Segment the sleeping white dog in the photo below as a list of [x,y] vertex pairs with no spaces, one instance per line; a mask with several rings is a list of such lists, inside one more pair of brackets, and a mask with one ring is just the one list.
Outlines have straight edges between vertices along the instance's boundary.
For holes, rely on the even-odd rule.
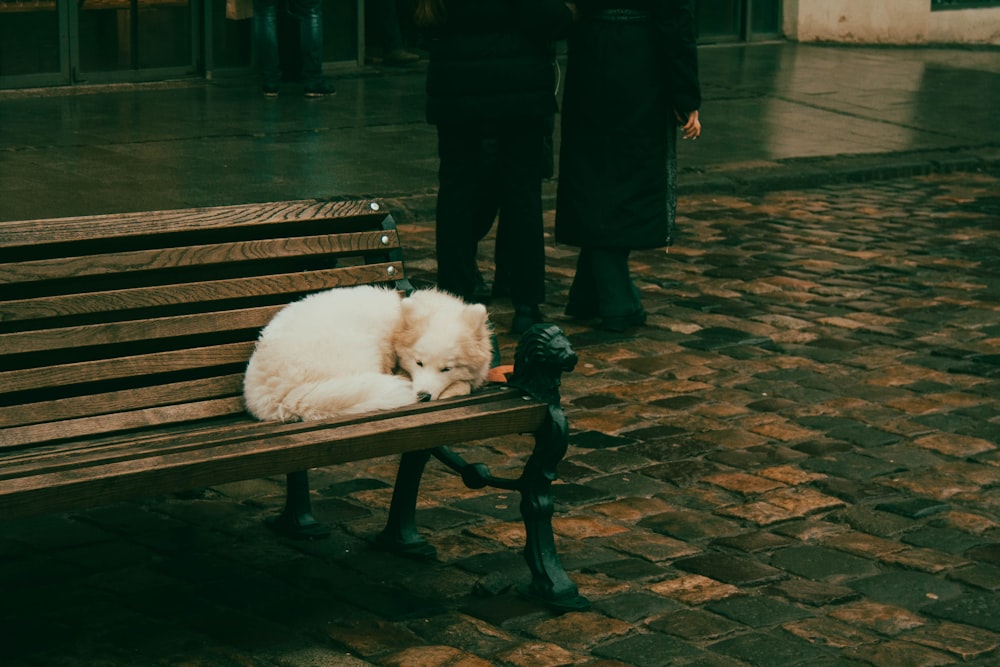
[[244,381],[244,398],[248,411],[258,419],[289,421],[324,419],[340,415],[394,408],[421,401],[467,394],[485,383],[492,358],[491,329],[485,307],[479,304],[467,304],[452,295],[432,289],[416,291],[404,299],[394,289],[369,286],[332,289],[313,294],[283,308],[262,331],[247,368]]

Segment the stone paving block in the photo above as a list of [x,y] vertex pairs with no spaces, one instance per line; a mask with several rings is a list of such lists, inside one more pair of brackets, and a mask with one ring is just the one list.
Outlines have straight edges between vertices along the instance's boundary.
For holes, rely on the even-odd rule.
[[657,633],[638,634],[594,647],[591,652],[595,655],[620,661],[633,667],[665,667],[676,664],[682,658],[696,659],[701,654],[698,650],[673,638]]
[[[493,657],[504,664],[516,667],[560,667],[566,665],[576,664],[581,660],[579,656],[555,644],[538,642],[526,642],[502,651],[497,652]],[[466,667],[466,661],[447,663],[447,667]],[[469,667],[476,667],[477,663],[469,662]],[[486,665],[493,665],[497,664],[493,659]],[[399,667],[411,667],[404,663]]]
[[1000,567],[983,564],[973,564],[968,566],[959,568],[949,572],[947,576],[952,580],[964,583],[982,589],[989,591],[1000,592]]
[[819,540],[820,545],[865,558],[880,558],[891,553],[905,549],[904,545],[896,541],[882,538],[851,530],[849,530],[836,534],[827,536]]
[[594,612],[571,612],[552,618],[543,620],[529,628],[532,634],[542,640],[553,642],[561,646],[568,646],[582,649],[615,637],[620,637],[630,632],[632,627],[630,623]]
[[690,609],[682,608],[652,619],[645,624],[651,630],[676,636],[686,640],[694,640],[699,641],[716,639],[744,629],[745,625],[733,621],[725,617],[699,609]]
[[902,466],[889,462],[881,460],[877,457],[858,453],[851,451],[844,452],[832,452],[822,459],[811,458],[800,463],[803,468],[809,471],[832,476],[856,480],[869,480],[873,478],[883,477],[903,470]]
[[692,555],[700,552],[699,548],[687,542],[661,535],[644,531],[631,531],[614,536],[606,541],[607,545],[619,551],[639,557],[655,563],[667,561]]
[[593,505],[588,509],[618,521],[636,521],[645,517],[661,513],[670,509],[668,503],[656,498],[632,497],[625,497],[612,501]]
[[496,627],[504,628],[510,624],[523,624],[534,622],[541,618],[549,617],[550,613],[546,607],[540,603],[520,596],[514,593],[505,594],[486,598],[472,599],[460,608],[461,612]]
[[594,610],[600,613],[632,624],[682,608],[680,603],[665,597],[642,591],[628,591],[597,601],[594,605]]
[[883,562],[914,570],[937,574],[966,565],[968,561],[963,558],[932,549],[908,548],[885,554],[882,558]]
[[[300,648],[296,647],[291,649],[278,652],[271,652],[266,656],[267,660],[272,661],[278,667],[366,667],[375,664],[361,659],[348,653],[327,647],[312,647]],[[193,667],[194,663],[185,663]]]
[[668,536],[687,541],[692,541],[704,538],[714,538],[742,533],[743,529],[738,523],[713,516],[709,513],[678,508],[667,512],[663,512],[646,518],[638,522],[639,527],[651,530]]
[[917,438],[912,442],[916,446],[935,451],[949,456],[962,457],[969,457],[996,449],[996,445],[986,440],[980,438],[953,434],[932,434],[923,437]]
[[[895,570],[845,583],[872,601],[901,606],[910,610],[926,612],[929,607],[936,605],[941,609],[947,610],[952,608],[941,606],[968,595],[966,589],[958,584],[924,573]],[[961,613],[962,606],[957,606],[957,613]]]
[[906,641],[893,640],[870,646],[864,646],[845,652],[850,656],[874,665],[882,666],[905,665],[909,667],[936,667],[955,664],[955,660],[947,654]]
[[995,633],[1000,633],[1000,596],[988,591],[975,591],[959,596],[951,596],[947,598],[942,598],[938,601],[923,608],[923,612],[934,617],[989,630]]
[[829,518],[832,521],[841,522],[858,531],[885,538],[895,538],[917,525],[914,521],[886,512],[881,512],[869,507],[856,505],[833,513]]
[[763,493],[786,486],[784,483],[758,476],[740,472],[724,472],[705,476],[704,480],[710,483],[715,484],[725,489],[749,496]]
[[615,579],[640,583],[649,580],[659,580],[673,573],[673,571],[640,558],[621,558],[601,563],[586,569],[587,573],[599,573]]
[[561,462],[559,468],[561,477],[565,478],[562,472],[566,463],[571,463],[586,466],[589,470],[605,474],[636,469],[650,465],[652,461],[635,448],[620,448],[591,451],[584,454],[571,456]]
[[843,605],[829,611],[830,616],[841,620],[846,623],[861,626],[883,635],[894,636],[920,627],[927,622],[925,618],[919,614],[897,606],[864,600]]
[[795,449],[773,444],[745,449],[712,452],[707,456],[712,460],[737,469],[748,470],[759,468],[767,468],[777,465],[784,465],[798,462],[807,458],[806,454],[801,453]]
[[774,632],[756,632],[722,640],[708,646],[709,650],[729,656],[759,667],[785,667],[803,665],[813,665],[825,658],[834,658],[829,649],[817,647],[808,642],[779,630]]
[[676,568],[724,582],[740,586],[754,586],[772,582],[785,578],[787,574],[778,569],[744,556],[724,553],[710,552],[678,560],[672,564]]
[[692,605],[702,604],[708,601],[724,599],[730,596],[739,594],[739,588],[699,575],[687,575],[650,585],[648,589],[653,592]]
[[594,478],[587,481],[587,485],[604,493],[609,497],[626,496],[651,496],[671,487],[665,482],[653,479],[637,472],[622,472]]
[[445,646],[414,646],[391,654],[379,659],[378,664],[390,667],[451,667],[455,666],[468,667],[490,667],[491,662],[456,648]]
[[408,629],[422,638],[425,643],[432,645],[459,646],[477,655],[489,655],[516,644],[518,640],[512,635],[480,619],[455,612],[430,617],[415,619],[407,624]]
[[964,662],[996,654],[997,650],[1000,645],[1000,635],[966,625],[945,622],[938,625],[920,627],[907,635],[905,640],[933,648],[955,655]]
[[810,618],[783,624],[782,628],[793,635],[816,645],[828,647],[839,650],[877,642],[880,638],[876,635],[872,634],[835,620],[824,618]]
[[812,580],[836,582],[858,577],[874,575],[879,570],[872,561],[820,546],[805,545],[789,547],[778,551],[771,555],[769,562],[773,566]]
[[923,518],[947,510],[949,506],[945,503],[925,498],[908,499],[880,503],[874,506],[878,510],[889,512],[913,519]]
[[806,604],[815,607],[841,604],[859,598],[859,593],[845,586],[802,579],[790,579],[770,585],[766,590],[769,594],[779,595],[792,601]]
[[720,508],[717,512],[720,516],[727,516],[737,518],[751,523],[759,527],[763,527],[786,522],[799,516],[784,508],[762,501],[758,501]]
[[751,627],[758,628],[777,625],[792,621],[812,617],[812,612],[790,603],[767,595],[753,594],[734,596],[721,600],[711,602],[705,605],[705,609],[735,621]]
[[808,487],[790,487],[763,494],[762,500],[770,504],[783,508],[795,516],[806,516],[831,510],[846,505],[842,500],[823,494],[816,490]]
[[737,549],[744,552],[751,553],[766,551],[772,551],[778,548],[786,546],[792,541],[787,538],[765,531],[760,530],[737,535],[721,537],[712,541],[712,544],[729,548]]

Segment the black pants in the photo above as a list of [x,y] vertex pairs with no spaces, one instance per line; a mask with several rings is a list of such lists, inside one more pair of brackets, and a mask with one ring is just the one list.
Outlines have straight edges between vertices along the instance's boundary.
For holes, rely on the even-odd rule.
[[642,310],[642,306],[638,291],[632,280],[629,265],[629,249],[581,248],[577,264],[577,268],[569,294],[570,308],[578,313],[587,313],[604,317],[618,317],[631,315]]
[[284,2],[277,0],[254,0],[254,26],[261,79],[265,85],[277,85],[282,77],[279,65],[278,20],[279,7],[285,9],[295,18],[299,25],[301,68],[302,79],[308,85],[318,83],[322,78],[323,45],[322,0],[288,0]]
[[439,287],[467,300],[471,299],[479,273],[477,258],[478,244],[489,232],[499,212],[498,235],[502,240],[504,268],[509,270],[508,276],[511,298],[515,305],[540,305],[545,299],[545,261],[541,195],[544,118],[536,120],[483,124],[448,123],[438,124],[438,142],[440,163],[436,237]]

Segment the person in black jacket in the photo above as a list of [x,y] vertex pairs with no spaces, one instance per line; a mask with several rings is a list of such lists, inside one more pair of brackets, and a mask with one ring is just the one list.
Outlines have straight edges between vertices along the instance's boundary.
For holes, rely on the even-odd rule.
[[557,192],[555,241],[581,247],[565,314],[582,318],[601,317],[601,328],[618,332],[646,323],[646,314],[628,268],[630,250],[670,246],[674,239],[676,149],[677,127],[685,139],[697,139],[701,131],[699,108],[701,102],[694,17],[694,0],[578,0],[579,20],[569,38],[565,91],[562,103],[560,161]]
[[555,42],[567,35],[573,19],[572,8],[561,0],[419,0],[414,21],[426,31],[428,39],[427,120],[437,126],[440,163],[436,237],[439,287],[469,301],[476,300],[482,281],[477,262],[478,242],[488,233],[499,210],[498,234],[502,234],[514,270],[510,271],[508,288],[515,309],[511,330],[517,334],[543,319],[539,306],[545,299],[545,260],[541,197],[544,140],[556,108]]

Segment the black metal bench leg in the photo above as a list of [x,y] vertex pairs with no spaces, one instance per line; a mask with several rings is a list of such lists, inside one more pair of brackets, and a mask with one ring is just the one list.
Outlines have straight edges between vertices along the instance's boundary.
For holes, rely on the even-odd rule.
[[384,549],[407,556],[425,559],[436,556],[436,550],[418,532],[415,519],[416,500],[422,475],[431,453],[427,449],[402,454],[394,488],[386,526],[376,538],[376,545]]
[[312,514],[308,476],[308,471],[298,471],[286,474],[286,501],[282,513],[268,521],[268,526],[283,536],[298,539],[316,539],[329,536],[331,531],[329,527],[318,522]]
[[577,587],[568,576],[557,555],[552,527],[553,503],[551,492],[552,483],[556,476],[556,467],[566,452],[568,428],[564,414],[560,407],[554,405],[549,407],[549,417],[546,422],[535,434],[535,448],[526,465],[521,480],[521,499],[520,508],[526,531],[524,555],[532,575],[532,581],[526,593],[530,597],[536,598],[555,608],[565,610],[583,610],[590,607],[589,601],[579,594]]

